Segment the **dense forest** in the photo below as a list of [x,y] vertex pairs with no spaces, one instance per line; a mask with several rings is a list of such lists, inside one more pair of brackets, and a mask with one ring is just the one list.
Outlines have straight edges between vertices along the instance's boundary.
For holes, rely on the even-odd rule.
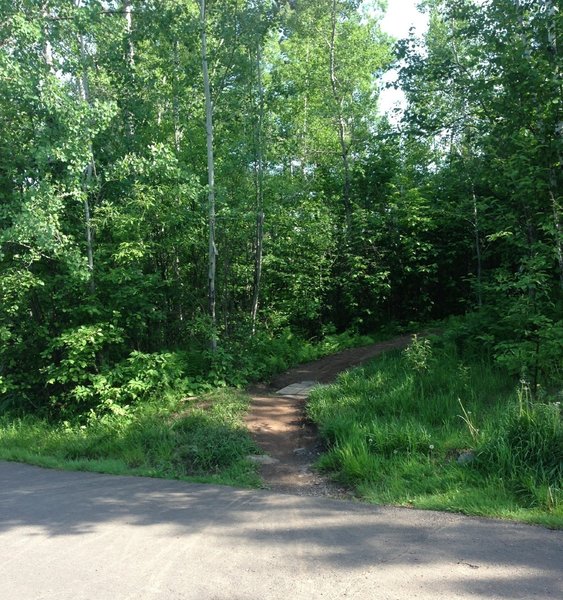
[[[195,385],[218,379],[242,383],[270,340],[286,336],[312,340],[349,329],[362,334],[386,327],[468,314],[457,326],[457,342],[467,350],[486,355],[529,383],[533,395],[553,391],[561,376],[563,259],[561,221],[562,88],[560,66],[561,12],[552,0],[428,0],[429,29],[423,37],[393,40],[380,29],[383,3],[352,0],[0,0],[0,403],[4,409],[58,414],[126,404],[174,378],[186,377]],[[394,68],[408,104],[402,114],[382,116],[377,111],[383,75]]]

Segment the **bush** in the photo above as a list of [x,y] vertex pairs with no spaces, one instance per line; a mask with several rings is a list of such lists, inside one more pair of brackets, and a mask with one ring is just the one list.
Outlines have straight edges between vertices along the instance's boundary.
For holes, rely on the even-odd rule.
[[173,432],[186,442],[177,450],[176,461],[180,463],[188,475],[197,475],[207,473],[215,473],[228,468],[248,455],[256,452],[256,447],[243,428],[235,428],[229,425],[218,423],[203,411],[198,411],[174,423]]
[[184,367],[182,355],[175,353],[144,353],[133,350],[125,360],[110,366],[109,354],[113,348],[123,342],[122,331],[111,324],[101,323],[68,330],[56,338],[44,353],[44,357],[52,361],[42,370],[51,389],[51,405],[55,412],[68,418],[94,410],[98,415],[110,411],[121,415],[125,407],[162,394],[182,381]]

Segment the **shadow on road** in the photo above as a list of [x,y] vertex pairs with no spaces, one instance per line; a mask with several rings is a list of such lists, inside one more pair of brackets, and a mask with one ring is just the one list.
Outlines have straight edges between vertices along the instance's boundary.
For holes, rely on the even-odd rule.
[[397,582],[398,588],[407,585],[434,597],[521,598],[556,598],[561,592],[562,533],[541,528],[441,513],[361,505],[321,498],[287,496],[258,491],[251,491],[162,480],[53,471],[12,463],[0,463],[0,564],[6,565],[16,549],[25,543],[27,551],[38,545],[40,555],[53,552],[57,538],[64,538],[64,548],[81,547],[87,537],[93,549],[97,538],[106,545],[108,555],[119,552],[119,538],[125,530],[150,548],[166,545],[180,555],[195,544],[200,554],[212,551],[209,560],[233,566],[251,556],[255,574],[277,569],[278,575],[298,570],[312,581],[324,572],[342,583],[344,577],[353,577],[352,597],[362,598],[361,585],[387,578]]

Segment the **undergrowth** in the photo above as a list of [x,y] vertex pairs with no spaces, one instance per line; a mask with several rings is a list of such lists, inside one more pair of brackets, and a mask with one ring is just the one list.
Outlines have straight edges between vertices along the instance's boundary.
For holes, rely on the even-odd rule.
[[533,401],[526,383],[519,384],[504,371],[486,360],[462,360],[451,343],[443,345],[416,338],[406,351],[387,353],[368,365],[343,374],[335,384],[314,390],[308,406],[309,415],[318,425],[330,448],[318,465],[356,489],[360,496],[370,501],[454,511],[470,514],[511,518],[558,528],[563,527],[562,467],[563,437],[560,403],[547,397]]
[[115,329],[92,326],[88,328],[82,327],[55,340],[50,349],[43,354],[45,365],[39,369],[42,379],[35,394],[22,385],[9,384],[0,377],[0,413],[22,416],[30,413],[54,420],[71,420],[88,414],[124,416],[131,410],[153,400],[172,390],[176,393],[193,397],[224,387],[241,388],[253,381],[266,381],[276,374],[296,365],[348,348],[372,343],[376,338],[348,332],[328,335],[321,340],[308,341],[286,330],[273,337],[264,332],[254,335],[239,333],[223,340],[215,352],[196,344],[191,348],[151,353],[132,351],[119,361],[100,360],[100,356],[109,356],[112,346],[122,341]]
[[85,419],[56,423],[30,415],[16,418],[5,416],[0,418],[0,459],[20,461],[52,468],[182,479],[250,487],[259,486],[259,478],[254,465],[247,460],[246,456],[258,451],[245,428],[242,418],[248,407],[248,396],[227,388],[207,395],[196,401],[184,402],[172,397],[143,405],[122,415],[108,414],[101,416],[93,414]]
[[93,326],[87,336],[83,330],[56,342],[57,360],[44,369],[50,394],[48,402],[40,406],[17,399],[10,401],[10,394],[18,396],[16,387],[4,395],[4,404],[0,403],[0,459],[21,461],[48,467],[172,478],[246,486],[260,486],[256,466],[245,457],[258,451],[243,424],[243,417],[248,407],[249,398],[235,389],[251,381],[264,380],[292,366],[348,347],[369,344],[374,338],[348,333],[330,335],[321,341],[309,342],[287,332],[275,338],[262,334],[243,339],[231,338],[214,353],[199,350],[152,353],[133,352],[118,364],[94,369],[96,355],[102,348],[105,332]]

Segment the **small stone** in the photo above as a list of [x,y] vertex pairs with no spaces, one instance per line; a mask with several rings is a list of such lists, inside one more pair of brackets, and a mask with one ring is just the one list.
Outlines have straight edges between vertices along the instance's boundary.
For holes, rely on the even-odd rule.
[[474,461],[475,459],[475,454],[471,451],[467,451],[459,454],[457,458],[457,463],[460,465],[465,465],[470,463]]
[[267,455],[248,455],[246,458],[250,461],[259,464],[264,464],[266,465],[271,464],[275,464],[279,462],[279,460]]
[[301,447],[293,450],[293,453],[297,454],[306,452],[306,448],[302,447]]

